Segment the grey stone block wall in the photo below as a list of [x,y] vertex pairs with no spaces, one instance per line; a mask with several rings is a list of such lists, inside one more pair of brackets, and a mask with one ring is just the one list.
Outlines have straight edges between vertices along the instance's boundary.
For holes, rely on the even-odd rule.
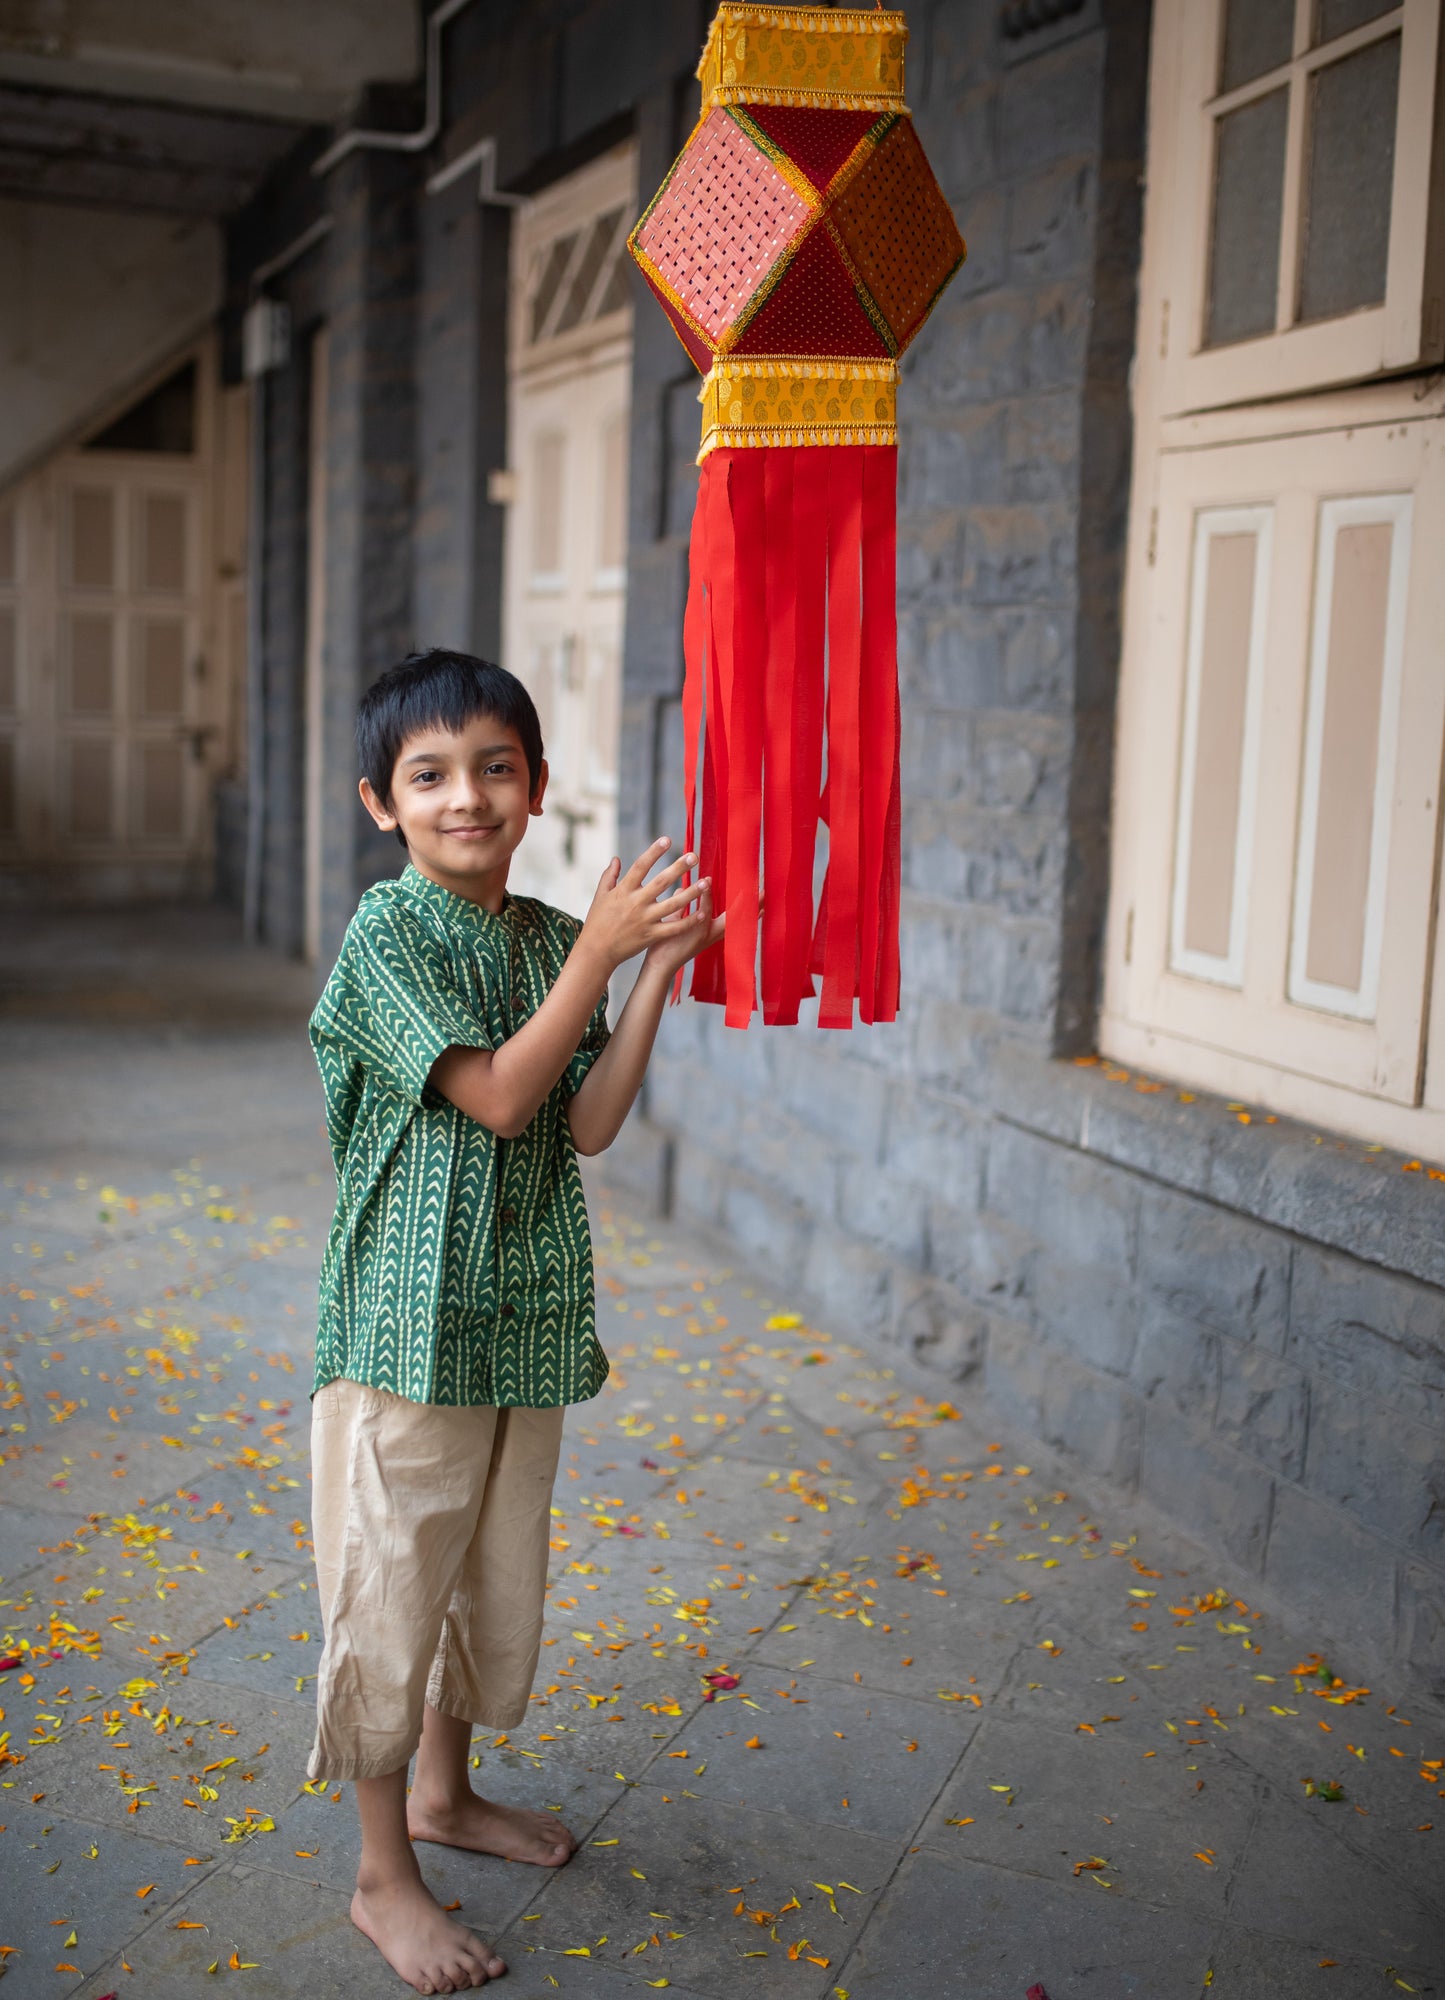
[[[1199,1535],[1260,1597],[1289,1606],[1362,1662],[1392,1665],[1445,1702],[1445,1344],[1438,1198],[1356,1147],[1341,1154],[1283,1126],[1242,1128],[1219,1107],[1110,1087],[1066,1059],[1091,1046],[1108,854],[1110,759],[1129,453],[1128,370],[1133,347],[1148,8],[1125,4],[1086,9],[1068,30],[1003,47],[993,7],[940,3],[910,8],[909,91],[920,132],[970,245],[969,261],[906,359],[900,405],[899,654],[904,713],[904,1009],[899,1024],[841,1035],[724,1030],[711,1009],[682,1008],[665,1023],[645,1116],[669,1160],[645,1175],[833,1320],[897,1343],[994,1403],[1089,1472],[1142,1494]],[[663,770],[634,824],[673,827],[679,563],[689,511],[690,398],[639,343],[648,478],[667,495],[638,518],[628,659],[629,728],[653,733],[633,750],[635,779]]]

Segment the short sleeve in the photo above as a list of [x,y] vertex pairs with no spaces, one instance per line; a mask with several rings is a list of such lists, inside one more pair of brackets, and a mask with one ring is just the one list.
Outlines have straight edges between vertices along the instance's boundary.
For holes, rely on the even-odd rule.
[[591,1067],[611,1039],[607,1019],[608,996],[604,993],[592,1015],[587,1028],[576,1052],[569,1062],[563,1076],[564,1091],[568,1099],[576,1095]]
[[495,1044],[483,1020],[469,1007],[451,979],[444,957],[405,923],[375,922],[354,926],[313,1018],[313,1035],[340,1043],[367,1069],[398,1094],[420,1106],[433,1064],[452,1045],[491,1050]]

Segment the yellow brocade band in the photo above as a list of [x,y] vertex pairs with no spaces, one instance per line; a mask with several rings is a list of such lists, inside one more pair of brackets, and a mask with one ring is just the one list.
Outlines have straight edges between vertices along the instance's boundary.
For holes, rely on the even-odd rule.
[[885,361],[783,357],[777,359],[719,360],[707,374],[698,395],[704,409],[699,463],[715,448],[896,444],[897,364]]
[[869,12],[726,4],[726,0],[714,18],[698,70],[704,112],[717,104],[773,103],[865,109],[897,109],[902,103],[907,32],[902,13],[882,10]]

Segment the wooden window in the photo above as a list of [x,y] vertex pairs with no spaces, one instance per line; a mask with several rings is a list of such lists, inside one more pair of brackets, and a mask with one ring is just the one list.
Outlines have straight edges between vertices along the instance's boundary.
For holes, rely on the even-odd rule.
[[[1151,92],[1150,158],[1135,386],[1134,470],[1118,727],[1111,894],[1100,1044],[1107,1055],[1282,1112],[1445,1160],[1445,938],[1438,920],[1445,729],[1445,563],[1445,387],[1438,375],[1386,376],[1424,353],[1419,289],[1413,295],[1413,345],[1381,346],[1400,332],[1401,160],[1430,161],[1439,6],[1359,0],[1160,0]],[[1199,276],[1189,342],[1172,311],[1187,243]],[[1207,132],[1208,175],[1191,177],[1181,103]],[[1373,349],[1348,346],[1373,324]]]
[[582,328],[612,321],[630,306],[629,269],[625,246],[631,218],[631,208],[617,204],[580,226],[565,227],[535,249],[524,285],[526,344],[532,347],[549,344]]
[[1154,19],[1160,58],[1150,137],[1150,184],[1170,211],[1171,229],[1161,248],[1159,316],[1147,342],[1164,360],[1160,407],[1176,413],[1327,386],[1421,365],[1445,354],[1445,207],[1436,114],[1440,60],[1440,0],[1407,0],[1390,7],[1371,0],[1160,0]]

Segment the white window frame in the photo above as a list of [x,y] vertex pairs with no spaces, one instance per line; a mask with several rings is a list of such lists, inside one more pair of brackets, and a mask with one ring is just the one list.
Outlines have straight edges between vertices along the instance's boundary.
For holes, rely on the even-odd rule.
[[[1318,48],[1309,47],[1315,0],[1295,0],[1293,55],[1287,63],[1226,93],[1217,93],[1225,0],[1157,0],[1153,29],[1156,45],[1150,128],[1150,185],[1159,186],[1178,225],[1171,231],[1157,315],[1140,339],[1164,360],[1160,412],[1173,415],[1359,381],[1445,358],[1445,195],[1441,182],[1441,0],[1408,0],[1374,20]],[[1381,305],[1325,320],[1295,324],[1302,231],[1308,81],[1314,72],[1395,32],[1402,40],[1385,301]],[[1214,132],[1219,116],[1282,87],[1289,89],[1276,324],[1270,333],[1216,348],[1203,347],[1213,195]]]

